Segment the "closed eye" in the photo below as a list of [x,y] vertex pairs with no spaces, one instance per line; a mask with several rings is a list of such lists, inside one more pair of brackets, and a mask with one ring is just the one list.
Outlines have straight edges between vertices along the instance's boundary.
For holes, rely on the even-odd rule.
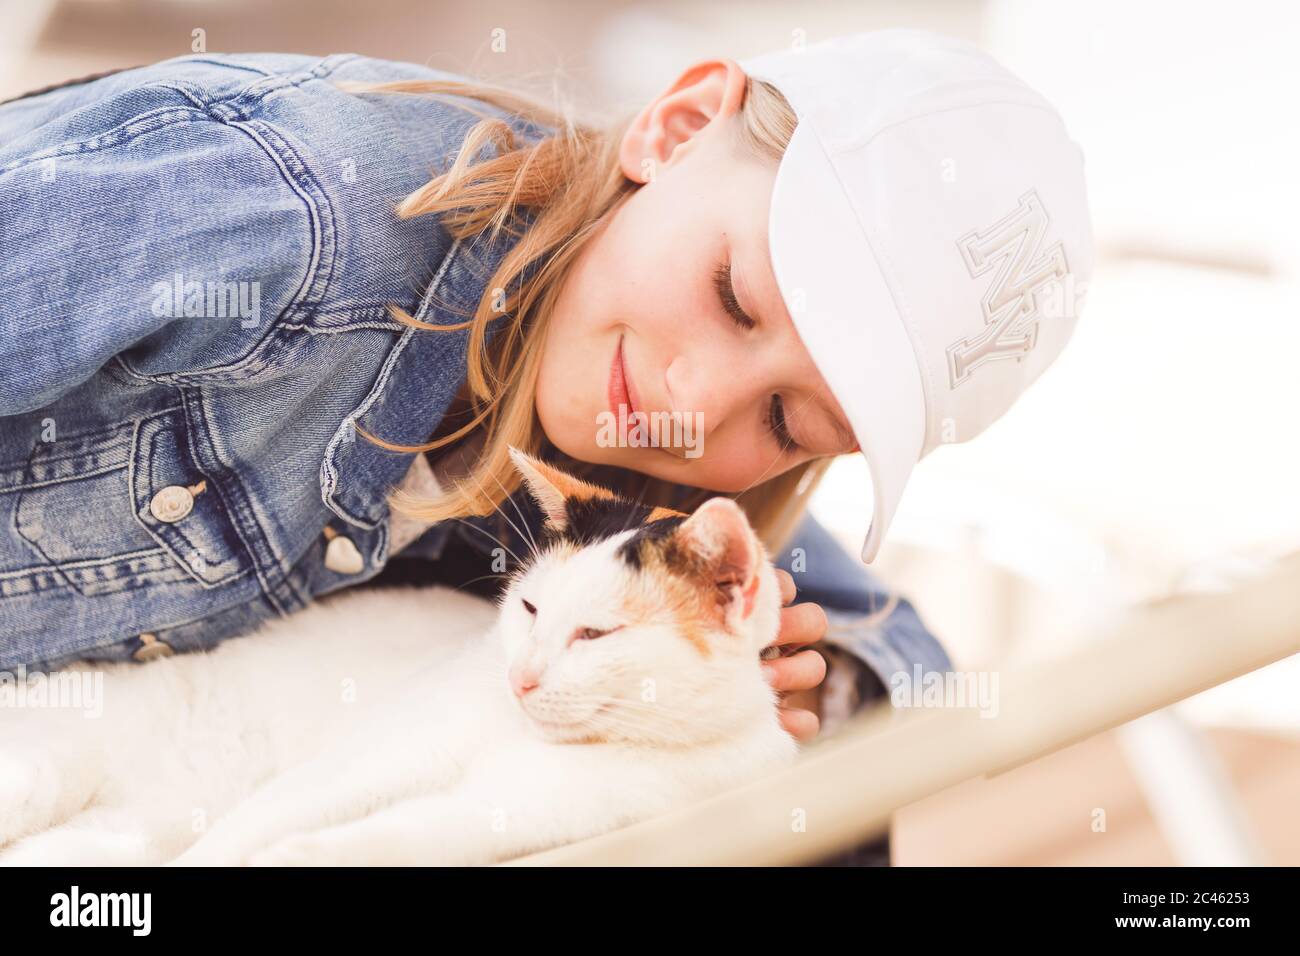
[[622,626],[604,630],[587,627],[576,629],[569,642],[594,640],[620,630]]
[[801,450],[801,446],[791,437],[785,418],[784,404],[779,394],[773,394],[770,398],[767,415],[767,425],[784,453],[795,453]]
[[[757,327],[757,323],[742,307],[736,295],[731,275],[731,264],[727,262],[720,265],[714,270],[713,283],[723,309],[740,329],[750,331]],[[778,394],[772,394],[765,412],[765,421],[783,453],[792,454],[803,450],[790,433],[785,419],[784,402]]]
[[715,269],[713,280],[714,285],[724,310],[732,318],[736,325],[745,330],[750,330],[756,327],[757,323],[741,306],[735,293],[731,277],[731,267],[729,262],[720,265]]

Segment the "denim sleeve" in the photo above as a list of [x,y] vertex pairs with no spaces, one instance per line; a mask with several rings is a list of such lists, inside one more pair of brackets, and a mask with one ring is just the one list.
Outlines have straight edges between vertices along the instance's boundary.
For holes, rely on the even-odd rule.
[[888,688],[891,676],[900,672],[912,673],[917,664],[924,672],[952,670],[952,664],[937,638],[929,631],[910,602],[897,596],[886,617],[881,614],[890,607],[891,594],[865,565],[853,558],[811,514],[807,514],[774,563],[791,574],[797,587],[796,601],[818,603],[826,612],[829,622],[827,641],[849,651],[872,670]]
[[172,90],[159,87],[124,93],[25,129],[17,114],[21,102],[0,108],[0,136],[15,135],[0,151],[0,417],[45,408],[130,349],[129,371],[156,380],[198,369],[226,367],[249,353],[304,286],[314,244],[309,212],[272,156],[247,129],[217,119]]

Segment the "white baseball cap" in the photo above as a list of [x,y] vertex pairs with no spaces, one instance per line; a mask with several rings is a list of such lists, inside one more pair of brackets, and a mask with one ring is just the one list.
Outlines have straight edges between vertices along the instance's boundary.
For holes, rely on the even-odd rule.
[[917,30],[886,30],[765,54],[739,63],[751,78],[768,81],[787,98],[799,121],[777,171],[770,212],[769,243],[774,273],[799,335],[848,419],[871,472],[873,509],[861,559],[874,560],[915,464],[940,444],[969,440],[999,418],[1059,354],[1073,331],[1094,260],[1082,153],[1049,103],[980,49],[962,40]]

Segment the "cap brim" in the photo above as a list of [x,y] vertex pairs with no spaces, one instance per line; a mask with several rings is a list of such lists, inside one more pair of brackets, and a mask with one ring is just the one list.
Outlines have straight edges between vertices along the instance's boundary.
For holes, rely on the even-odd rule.
[[926,427],[925,393],[916,354],[876,254],[837,172],[809,123],[798,124],[777,172],[770,210],[769,245],[776,280],[802,341],[849,421],[871,473],[872,520],[861,553],[864,562],[872,561],[894,516],[906,484],[924,446]]

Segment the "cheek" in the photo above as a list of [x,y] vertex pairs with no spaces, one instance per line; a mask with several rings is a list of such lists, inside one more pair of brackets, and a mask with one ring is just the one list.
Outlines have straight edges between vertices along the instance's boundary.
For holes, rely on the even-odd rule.
[[499,633],[503,647],[506,653],[508,661],[513,662],[527,640],[527,626],[523,623],[513,619],[501,622]]
[[555,341],[553,337],[549,336],[539,369],[535,395],[536,409],[543,428],[549,435],[564,424],[572,414],[568,407],[572,396],[571,390],[566,390],[563,383],[572,374],[563,358],[564,354],[563,343]]
[[596,670],[591,667],[589,662],[581,660],[567,649],[561,652],[546,654],[543,659],[544,666],[542,686],[545,691],[563,696],[573,695],[579,697],[605,694],[605,689],[600,684]]
[[599,639],[584,646],[571,646],[552,657],[547,666],[550,683],[557,689],[595,696],[621,696],[629,684],[634,682],[645,669],[634,657],[627,654],[626,649],[598,648]]
[[778,473],[771,457],[755,451],[755,440],[753,436],[740,436],[734,432],[726,436],[712,436],[710,441],[706,441],[703,454],[697,461],[693,480],[699,487],[726,494],[736,494],[752,488],[757,480],[775,477]]
[[[536,583],[529,583],[527,579],[521,579],[512,583],[511,588],[504,596],[498,610],[496,631],[502,645],[508,652],[513,653],[531,641],[533,618],[523,608],[521,594],[530,592],[536,589]],[[529,574],[537,574],[536,569]]]
[[702,311],[701,293],[708,263],[716,256],[713,239],[718,227],[698,220],[699,203],[684,207],[678,193],[670,182],[661,182],[641,190],[627,202],[605,231],[595,239],[591,275],[587,277],[587,294],[591,301],[601,303],[615,324],[626,325],[642,340],[642,348],[653,348],[655,357],[666,361],[681,342],[700,332],[698,324]]
[[538,374],[535,395],[535,408],[543,431],[552,442],[564,452],[579,458],[584,457],[596,431],[596,416],[601,409],[599,403],[605,391],[605,374],[602,370],[609,361],[600,357],[606,350],[612,355],[613,337],[595,332],[587,335],[575,334],[558,322],[548,333]]

